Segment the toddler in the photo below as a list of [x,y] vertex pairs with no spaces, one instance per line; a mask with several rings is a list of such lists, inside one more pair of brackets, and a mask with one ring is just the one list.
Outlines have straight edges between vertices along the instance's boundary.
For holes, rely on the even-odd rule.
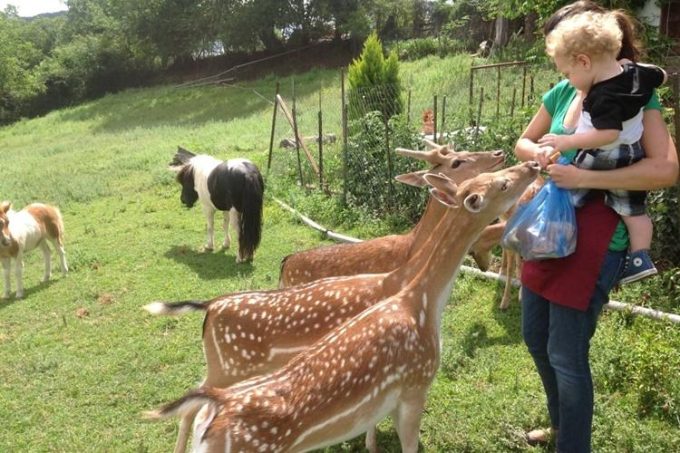
[[[573,163],[580,168],[598,170],[609,170],[630,165],[645,157],[641,145],[643,108],[649,101],[655,89],[666,81],[666,73],[659,67],[616,59],[621,45],[622,33],[618,25],[615,12],[586,12],[566,19],[559,23],[546,38],[546,51],[552,58],[557,68],[584,97],[581,114],[577,127],[572,135],[547,134],[539,140],[540,144],[561,152],[578,149]],[[607,190],[605,194],[605,203],[616,211],[622,218],[629,232],[630,244],[628,263],[619,283],[629,283],[658,273],[649,255],[653,230],[651,219],[645,214],[646,191]],[[572,199],[576,207],[583,205],[588,189],[572,190]]]

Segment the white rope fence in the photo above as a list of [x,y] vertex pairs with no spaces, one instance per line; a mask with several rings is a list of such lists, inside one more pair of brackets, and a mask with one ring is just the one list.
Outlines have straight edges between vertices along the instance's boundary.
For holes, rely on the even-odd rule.
[[[614,311],[628,312],[632,314],[647,317],[652,319],[669,321],[673,323],[680,324],[680,315],[626,303],[612,300],[603,307]],[[307,225],[323,233],[325,237],[341,242],[346,242],[355,243],[362,242],[362,240],[337,233],[325,228],[302,214],[279,199],[272,197],[280,206],[298,217]],[[508,277],[491,272],[484,271],[471,267],[463,265],[460,270],[465,273],[484,278],[505,282]],[[517,279],[513,279],[512,284],[517,287],[521,285]]]

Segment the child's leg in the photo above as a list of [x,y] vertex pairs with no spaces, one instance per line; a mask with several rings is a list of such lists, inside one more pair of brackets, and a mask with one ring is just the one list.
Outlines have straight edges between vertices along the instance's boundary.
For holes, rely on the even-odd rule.
[[639,215],[635,216],[621,216],[628,230],[630,241],[630,251],[633,252],[640,250],[648,250],[651,246],[653,231],[653,225],[651,219],[646,215]]
[[654,275],[657,271],[649,255],[649,249],[651,245],[652,235],[653,229],[651,219],[645,214],[634,216],[621,216],[628,229],[630,240],[630,248],[627,265],[620,280],[620,284],[627,284]]

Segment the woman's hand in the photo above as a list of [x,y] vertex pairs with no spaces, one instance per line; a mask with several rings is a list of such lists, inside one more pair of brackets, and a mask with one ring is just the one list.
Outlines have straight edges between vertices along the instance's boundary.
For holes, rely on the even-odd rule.
[[573,165],[550,164],[547,168],[547,172],[558,187],[566,189],[574,189],[581,188],[582,181],[585,170],[580,169]]

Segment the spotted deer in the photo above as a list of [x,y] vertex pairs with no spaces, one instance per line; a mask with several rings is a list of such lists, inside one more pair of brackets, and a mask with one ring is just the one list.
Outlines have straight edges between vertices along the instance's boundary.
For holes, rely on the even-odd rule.
[[[278,290],[245,292],[225,295],[208,301],[189,301],[173,303],[157,302],[147,305],[146,310],[154,314],[178,314],[191,311],[204,310],[206,314],[203,329],[203,345],[207,368],[206,377],[201,386],[226,387],[247,378],[272,371],[283,365],[295,355],[305,350],[329,331],[381,300],[397,292],[404,281],[408,281],[419,268],[408,265],[403,260],[400,267],[386,272],[327,278]],[[448,164],[434,168],[459,183],[489,169],[494,169],[502,164],[504,158],[496,152],[456,153],[453,159],[447,150]],[[410,242],[418,249],[428,249],[430,235],[446,211],[446,207],[430,199],[424,221],[420,222]],[[187,414],[181,421],[175,452],[184,452],[194,414]],[[425,185],[423,177],[427,171],[418,171],[397,177],[402,182],[418,186]],[[427,153],[405,150],[400,152],[416,156],[442,153],[441,148]],[[375,443],[369,438],[368,443]]]
[[[439,221],[442,211],[430,200],[423,215],[417,225],[407,233],[402,235],[389,235],[358,243],[332,245],[308,250],[289,255],[282,260],[279,287],[283,288],[301,284],[327,277],[368,273],[382,273],[392,271],[404,263],[409,258],[418,238],[427,238],[431,230]],[[484,172],[497,170],[503,165],[505,157],[503,150],[487,152],[456,152],[446,145],[441,146],[425,141],[432,149],[428,152],[415,151],[397,148],[396,152],[401,155],[425,161],[432,165],[432,169],[397,177],[402,182],[415,185],[422,185],[422,175],[428,171],[435,172],[442,172],[459,182],[468,177]]]
[[[190,392],[178,400],[146,414],[150,419],[189,414],[199,411],[194,429],[194,451],[209,452],[269,451],[278,452],[301,452],[332,445],[374,428],[375,424],[388,415],[392,415],[403,453],[415,453],[418,448],[420,423],[428,391],[439,365],[441,318],[458,270],[470,246],[485,227],[513,204],[538,173],[540,166],[532,161],[493,173],[485,173],[458,185],[442,175],[425,174],[433,195],[449,209],[433,233],[428,244],[424,244],[409,263],[418,269],[400,284],[400,290],[331,331],[312,346],[272,373],[252,378],[225,389],[205,387]],[[369,451],[375,451],[376,445],[369,445]]]

